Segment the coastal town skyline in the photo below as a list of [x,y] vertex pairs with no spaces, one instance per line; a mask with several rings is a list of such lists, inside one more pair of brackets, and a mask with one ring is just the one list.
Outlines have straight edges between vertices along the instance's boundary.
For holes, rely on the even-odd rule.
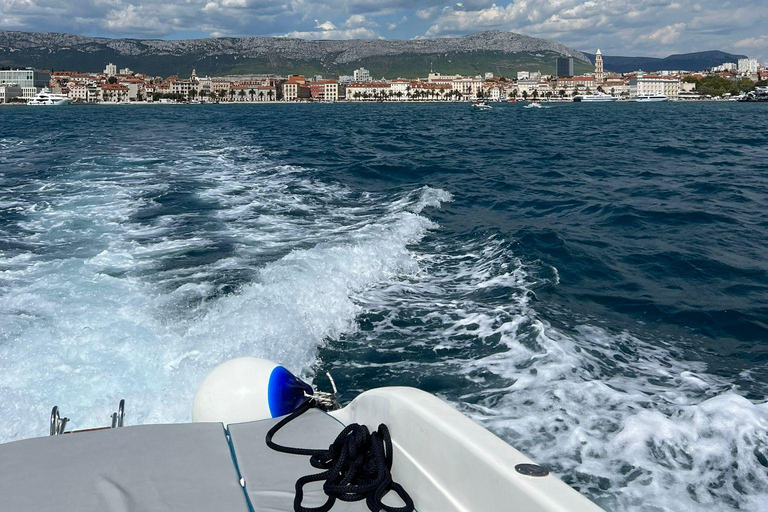
[[158,38],[172,40],[209,37],[272,36],[322,40],[375,39],[409,39],[453,37],[491,29],[518,32],[559,42],[578,49],[601,48],[606,55],[658,56],[702,50],[716,49],[749,55],[763,61],[768,59],[768,7],[758,1],[740,0],[723,3],[687,0],[665,3],[643,0],[629,4],[611,1],[599,3],[579,0],[517,1],[498,4],[483,0],[449,3],[430,0],[369,2],[365,0],[309,2],[298,0],[279,3],[260,0],[172,0],[161,5],[144,1],[117,0],[106,2],[93,0],[77,1],[59,5],[0,0],[0,29],[7,30],[67,33],[104,37]]

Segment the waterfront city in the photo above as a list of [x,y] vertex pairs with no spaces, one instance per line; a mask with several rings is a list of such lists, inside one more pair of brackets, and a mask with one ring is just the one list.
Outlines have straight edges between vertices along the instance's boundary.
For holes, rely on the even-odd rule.
[[66,96],[76,103],[126,103],[130,102],[173,103],[201,103],[328,102],[378,102],[473,101],[479,99],[494,101],[578,101],[582,96],[597,95],[616,100],[632,100],[643,97],[663,97],[672,100],[722,100],[744,98],[755,90],[764,95],[768,84],[768,67],[751,58],[740,59],[705,70],[665,70],[649,73],[641,71],[619,74],[604,70],[600,49],[595,53],[594,72],[574,75],[573,57],[556,58],[555,74],[547,75],[535,70],[518,71],[515,76],[495,76],[490,72],[474,76],[450,75],[430,70],[425,77],[373,77],[368,69],[360,67],[351,75],[323,76],[260,74],[217,76],[199,76],[193,68],[189,77],[169,76],[151,76],[109,63],[99,72],[37,70],[33,68],[0,70],[0,104],[26,103],[46,88],[50,93]]

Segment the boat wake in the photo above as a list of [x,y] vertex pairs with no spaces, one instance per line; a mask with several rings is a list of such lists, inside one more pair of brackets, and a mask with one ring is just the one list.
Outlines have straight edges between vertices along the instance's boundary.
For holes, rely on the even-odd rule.
[[233,356],[252,355],[278,361],[306,378],[320,365],[330,368],[348,394],[383,385],[412,385],[439,394],[609,510],[765,510],[768,497],[768,405],[746,400],[730,382],[707,372],[705,364],[690,360],[675,340],[647,339],[645,333],[611,331],[592,318],[582,318],[539,301],[537,294],[558,287],[558,270],[541,261],[523,261],[515,256],[515,243],[493,233],[472,232],[465,241],[440,235],[431,211],[452,199],[448,192],[428,187],[389,193],[360,192],[330,179],[319,170],[282,164],[279,157],[241,141],[185,139],[146,155],[152,132],[114,147],[108,144],[66,159],[48,172],[27,172],[22,164],[46,141],[0,139],[2,168],[19,168],[18,174],[0,174],[0,405],[0,443],[45,434],[49,407],[58,403],[76,428],[104,425],[119,398],[128,398],[128,424],[187,421],[194,389],[210,369]]
[[[514,245],[495,235],[478,237],[473,244],[444,246],[438,240],[422,242],[416,251],[423,271],[415,277],[366,292],[358,299],[365,307],[358,332],[338,345],[353,369],[334,368],[362,390],[370,380],[371,366],[388,378],[436,392],[538,462],[548,466],[567,482],[608,510],[764,510],[768,499],[768,403],[755,403],[741,396],[731,383],[708,373],[705,364],[688,360],[672,340],[654,339],[652,343],[631,332],[610,332],[589,318],[577,318],[567,312],[550,310],[536,298],[539,291],[558,286],[557,270],[541,262],[523,262],[514,256]],[[321,357],[331,362],[339,354],[333,351]],[[377,347],[373,358],[370,347]]]
[[319,346],[353,328],[360,308],[350,297],[380,282],[418,271],[418,266],[408,248],[436,226],[420,212],[426,207],[438,207],[451,196],[442,190],[423,188],[377,204],[378,197],[314,179],[308,170],[275,164],[254,148],[224,147],[214,150],[188,148],[190,157],[183,162],[160,158],[144,159],[127,150],[116,159],[96,155],[81,159],[47,179],[10,185],[1,200],[13,219],[2,226],[9,242],[0,259],[0,356],[7,371],[0,373],[0,442],[42,435],[46,430],[48,408],[57,403],[72,420],[72,429],[101,425],[119,398],[128,398],[130,423],[188,421],[192,395],[204,375],[216,365],[235,356],[250,355],[276,360],[298,373],[310,372]]

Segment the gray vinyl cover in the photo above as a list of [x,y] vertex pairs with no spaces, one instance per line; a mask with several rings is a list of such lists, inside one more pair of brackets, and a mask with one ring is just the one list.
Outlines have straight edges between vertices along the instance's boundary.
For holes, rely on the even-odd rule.
[[177,425],[145,425],[27,440],[0,445],[0,510],[4,512],[170,512],[249,512],[223,426],[219,423],[194,423]]
[[[266,434],[280,419],[267,420],[228,425],[241,476],[245,479],[245,488],[254,510],[258,512],[292,512],[295,493],[295,483],[300,477],[322,471],[311,466],[308,456],[287,454],[271,450],[265,443]],[[344,427],[338,420],[317,409],[310,409],[281,429],[272,440],[279,445],[297,448],[326,449],[330,446]],[[327,498],[322,489],[322,481],[309,483],[304,488],[303,507],[317,507],[326,502]],[[370,512],[365,501],[347,502],[337,500],[331,512]]]

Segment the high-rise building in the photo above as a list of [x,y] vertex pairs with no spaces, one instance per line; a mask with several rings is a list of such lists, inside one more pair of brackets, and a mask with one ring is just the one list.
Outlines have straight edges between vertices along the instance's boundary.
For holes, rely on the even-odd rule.
[[113,76],[117,74],[117,66],[111,63],[110,63],[105,67],[104,74],[105,74],[109,76]]
[[757,72],[758,67],[758,63],[756,59],[745,58],[747,59],[738,59],[738,72],[742,74],[752,74]]
[[559,77],[574,76],[574,59],[571,57],[558,57],[556,60],[556,76]]
[[22,89],[24,99],[32,99],[41,89],[50,85],[50,74],[29,68],[25,69],[0,70],[0,84],[16,84]]
[[602,53],[601,53],[600,49],[598,49],[595,56],[595,78],[596,82],[603,82],[605,77],[604,73]]
[[369,70],[366,69],[362,67],[354,70],[354,82],[371,82],[371,76]]

